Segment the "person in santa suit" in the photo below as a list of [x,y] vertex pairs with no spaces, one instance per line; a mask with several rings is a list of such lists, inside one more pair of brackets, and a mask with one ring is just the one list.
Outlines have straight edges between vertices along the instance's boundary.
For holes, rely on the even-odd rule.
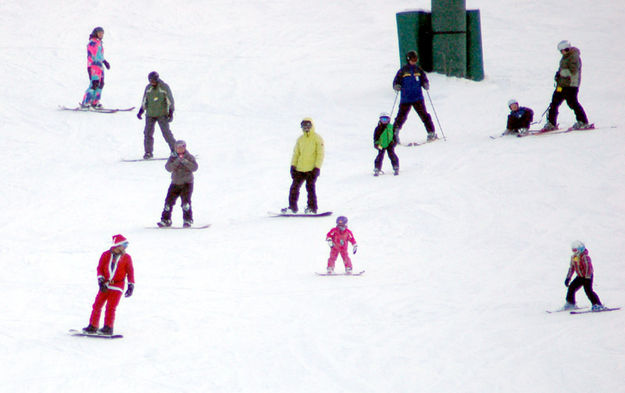
[[[112,335],[114,324],[116,308],[121,298],[122,294],[126,297],[132,296],[135,282],[134,277],[134,271],[131,256],[125,252],[128,245],[128,241],[122,234],[117,234],[112,237],[113,243],[110,249],[101,254],[97,269],[97,274],[99,289],[94,302],[88,326],[82,329],[86,333],[97,333],[107,335]],[[98,330],[101,311],[106,303],[106,308],[103,328]],[[128,287],[124,294],[124,290],[126,278],[128,279]]]

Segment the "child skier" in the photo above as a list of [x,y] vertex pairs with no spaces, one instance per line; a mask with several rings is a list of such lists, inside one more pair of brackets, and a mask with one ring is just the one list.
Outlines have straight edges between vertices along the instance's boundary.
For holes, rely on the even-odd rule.
[[[573,255],[571,256],[570,265],[564,284],[568,287],[564,309],[566,310],[576,308],[575,295],[576,291],[583,286],[586,294],[592,305],[592,311],[600,311],[605,308],[602,304],[599,298],[592,288],[594,271],[589,253],[584,244],[580,241],[576,240],[571,245]],[[574,272],[578,275],[571,283],[571,278]]]
[[391,118],[389,114],[385,112],[380,114],[378,124],[374,131],[373,139],[374,143],[374,148],[377,149],[378,153],[374,161],[374,176],[379,176],[380,172],[382,172],[382,165],[385,153],[387,153],[392,165],[394,171],[394,175],[399,175],[399,160],[394,150],[396,143],[394,136],[393,126],[390,122]]
[[530,125],[533,120],[533,113],[532,109],[525,107],[521,107],[516,99],[510,99],[508,102],[508,106],[511,112],[508,116],[506,130],[505,134],[516,134],[519,136],[524,135],[528,132]]
[[333,274],[334,270],[335,262],[339,254],[340,254],[343,260],[346,274],[352,274],[352,265],[348,253],[348,242],[351,242],[353,246],[353,253],[355,254],[357,250],[357,245],[353,234],[347,227],[348,219],[344,216],[339,216],[336,221],[337,226],[329,231],[326,237],[326,240],[331,249],[330,256],[328,260],[327,269],[327,274]]
[[[116,309],[123,293],[126,279],[128,279],[128,287],[124,295],[126,297],[130,297],[134,289],[134,271],[131,256],[125,252],[128,245],[128,241],[123,235],[119,234],[112,237],[113,243],[110,249],[106,251],[101,255],[97,268],[99,290],[94,302],[88,326],[82,329],[86,333],[97,333],[105,335],[112,335],[114,325]],[[103,328],[98,330],[101,311],[104,306],[106,303],[106,309]]]

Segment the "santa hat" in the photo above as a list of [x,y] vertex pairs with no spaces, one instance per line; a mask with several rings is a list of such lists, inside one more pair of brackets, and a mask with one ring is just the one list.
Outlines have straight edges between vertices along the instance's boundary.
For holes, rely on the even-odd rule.
[[121,234],[117,234],[117,235],[112,236],[112,248],[119,247],[117,246],[122,246],[127,247],[128,245],[128,240],[122,235]]

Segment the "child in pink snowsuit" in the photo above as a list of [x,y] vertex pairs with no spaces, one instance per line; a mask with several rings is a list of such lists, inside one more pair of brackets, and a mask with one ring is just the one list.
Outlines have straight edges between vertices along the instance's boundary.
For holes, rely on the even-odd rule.
[[327,266],[327,271],[330,275],[334,272],[335,262],[340,253],[344,263],[346,274],[351,274],[352,270],[352,265],[351,260],[348,254],[348,242],[351,242],[353,246],[353,253],[355,254],[357,250],[357,244],[353,234],[347,227],[348,218],[341,216],[336,219],[337,226],[329,231],[326,237],[326,239],[331,249],[330,255]]

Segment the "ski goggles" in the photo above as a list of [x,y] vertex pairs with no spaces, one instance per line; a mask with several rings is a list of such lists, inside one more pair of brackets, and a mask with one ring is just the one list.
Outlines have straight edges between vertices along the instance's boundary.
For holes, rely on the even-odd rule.
[[388,116],[383,116],[381,117],[380,118],[380,122],[384,123],[382,124],[386,124],[390,123],[391,118]]
[[301,122],[301,127],[304,128],[312,128],[312,122],[307,120],[305,120]]

